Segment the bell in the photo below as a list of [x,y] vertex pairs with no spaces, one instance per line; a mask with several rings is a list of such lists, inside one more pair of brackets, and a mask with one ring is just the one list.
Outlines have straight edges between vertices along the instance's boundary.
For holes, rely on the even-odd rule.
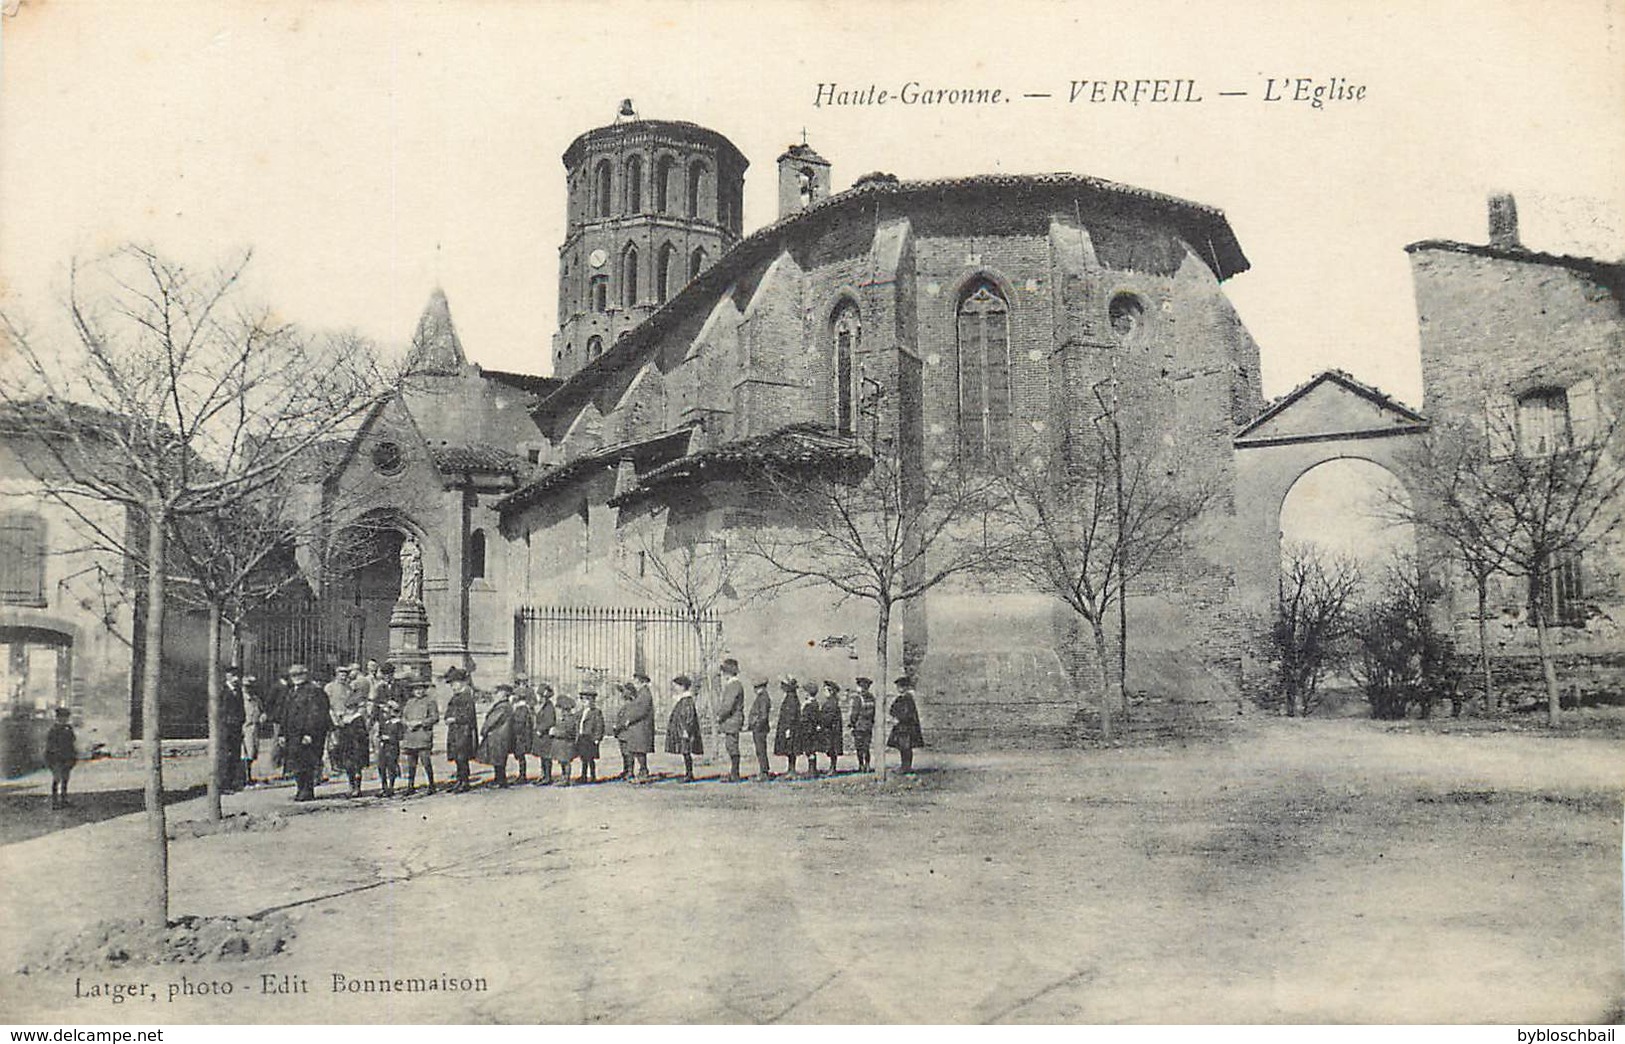
[[636,114],[631,98],[627,98],[622,100],[618,114],[619,118],[635,118]]

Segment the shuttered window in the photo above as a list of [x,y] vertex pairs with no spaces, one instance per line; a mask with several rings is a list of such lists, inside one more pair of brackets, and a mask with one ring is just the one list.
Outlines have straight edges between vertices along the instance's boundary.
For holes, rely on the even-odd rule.
[[45,523],[42,515],[26,512],[0,512],[0,604],[44,606],[45,602]]

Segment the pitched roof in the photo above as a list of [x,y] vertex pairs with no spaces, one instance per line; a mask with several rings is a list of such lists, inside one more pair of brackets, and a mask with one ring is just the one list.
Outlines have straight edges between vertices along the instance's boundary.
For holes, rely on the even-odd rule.
[[586,364],[535,409],[537,420],[545,429],[552,420],[579,407],[609,374],[639,366],[658,345],[660,336],[688,315],[690,308],[721,293],[749,266],[782,250],[790,233],[831,221],[848,212],[867,213],[882,199],[903,201],[996,193],[1047,195],[1070,193],[1114,200],[1170,215],[1194,248],[1207,248],[1203,256],[1221,280],[1248,270],[1249,264],[1221,209],[1146,189],[1070,172],[1030,175],[996,174],[914,181],[885,178],[870,179],[792,213],[740,240],[643,322],[629,331],[595,360]]
[[476,472],[502,474],[517,476],[528,472],[532,466],[524,457],[504,449],[484,444],[434,446],[430,447],[430,457],[440,472]]
[[[1333,384],[1371,403],[1391,418],[1394,432],[1426,430],[1430,422],[1421,414],[1373,386],[1360,381],[1344,371],[1333,369],[1320,372],[1269,404],[1235,433],[1232,440],[1236,444],[1246,443],[1252,435],[1322,385]],[[1387,433],[1388,428],[1372,430]]]
[[410,359],[412,372],[427,375],[452,375],[460,373],[468,363],[452,320],[448,301],[443,289],[435,287],[421,316],[412,340]]
[[565,379],[510,371],[491,370],[481,368],[481,375],[497,383],[533,394],[539,397],[545,397],[563,385]]
[[495,508],[500,513],[524,508],[540,501],[551,491],[596,467],[617,464],[623,460],[631,460],[635,464],[669,460],[686,452],[694,429],[684,428],[675,431],[662,433],[651,438],[618,444],[585,454],[565,463],[550,467],[496,503]]
[[611,499],[610,506],[616,506],[637,499],[660,487],[716,476],[737,474],[743,471],[770,468],[810,468],[833,464],[867,463],[871,455],[862,440],[820,424],[795,424],[763,435],[745,439],[689,454],[655,468],[640,476],[638,485]]

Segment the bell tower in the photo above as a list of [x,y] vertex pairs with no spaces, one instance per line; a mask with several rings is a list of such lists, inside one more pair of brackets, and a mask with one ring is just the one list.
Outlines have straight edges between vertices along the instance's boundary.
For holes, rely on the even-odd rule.
[[814,205],[830,195],[831,164],[808,145],[805,140],[800,144],[792,145],[778,158],[779,208],[778,217],[783,218]]
[[748,161],[724,135],[689,122],[641,119],[629,98],[622,102],[614,123],[582,133],[566,150],[567,228],[559,259],[558,330],[553,339],[553,376],[568,378],[609,351],[621,336],[646,319],[738,241],[742,232],[743,177]]

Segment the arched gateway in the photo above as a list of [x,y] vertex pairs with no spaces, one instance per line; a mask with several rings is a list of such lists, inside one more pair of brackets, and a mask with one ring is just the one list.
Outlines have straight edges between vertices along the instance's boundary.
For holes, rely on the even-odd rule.
[[1297,481],[1317,466],[1341,459],[1365,460],[1390,472],[1414,496],[1406,472],[1406,452],[1430,426],[1424,416],[1340,371],[1323,372],[1274,403],[1241,429],[1233,438],[1236,464],[1236,513],[1239,537],[1236,549],[1236,581],[1242,609],[1256,620],[1268,617],[1276,598],[1281,559],[1281,511],[1287,496]]

